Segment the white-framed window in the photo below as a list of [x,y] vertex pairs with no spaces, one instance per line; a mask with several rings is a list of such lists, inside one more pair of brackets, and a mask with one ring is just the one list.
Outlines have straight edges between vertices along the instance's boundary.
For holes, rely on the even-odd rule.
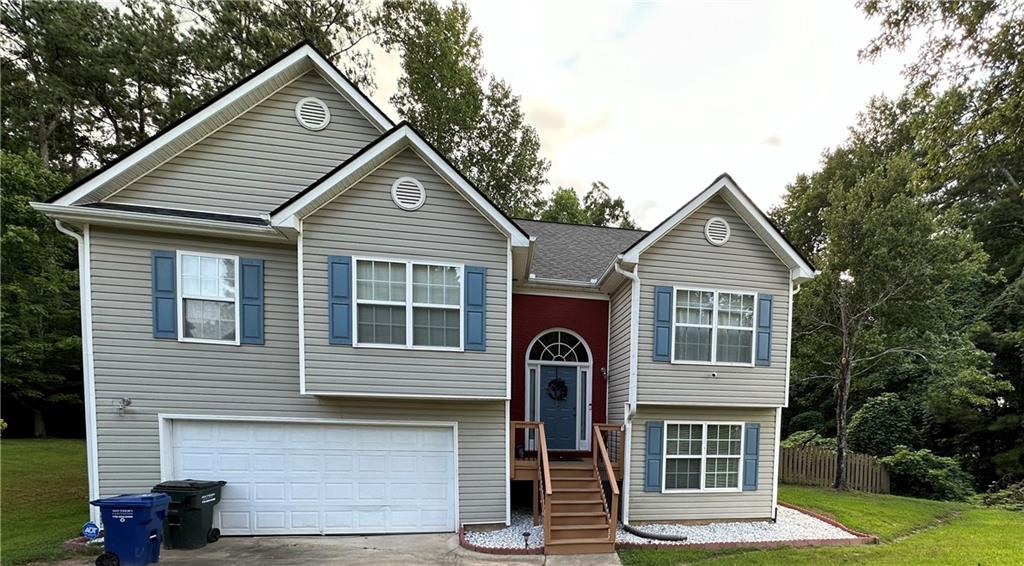
[[463,266],[456,264],[371,258],[354,258],[355,267],[353,271],[355,295],[354,345],[359,346],[428,349],[459,350],[463,349]]
[[239,344],[239,322],[240,316],[238,299],[239,261],[237,256],[199,252],[177,251],[178,293],[178,310],[182,323],[178,325],[179,341]]
[[676,287],[674,290],[672,356],[673,363],[694,363],[753,366],[754,362],[754,333],[756,321],[756,293],[740,291],[729,291]]
[[743,423],[723,422],[696,422],[670,421],[665,423],[663,458],[663,492],[704,491],[741,491],[742,485]]

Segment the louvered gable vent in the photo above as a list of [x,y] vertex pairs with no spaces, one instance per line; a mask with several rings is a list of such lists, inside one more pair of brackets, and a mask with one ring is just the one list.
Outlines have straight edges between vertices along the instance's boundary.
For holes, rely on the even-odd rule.
[[309,130],[318,131],[323,129],[329,124],[331,117],[330,111],[326,104],[318,98],[312,97],[307,97],[300,100],[296,105],[295,111],[297,119],[302,126]]
[[731,232],[730,226],[727,221],[720,217],[712,217],[707,222],[705,226],[705,236],[708,242],[716,246],[724,245],[729,239]]
[[410,211],[416,210],[424,204],[425,200],[425,190],[422,184],[414,178],[410,177],[401,177],[393,183],[391,192],[393,201],[402,209]]

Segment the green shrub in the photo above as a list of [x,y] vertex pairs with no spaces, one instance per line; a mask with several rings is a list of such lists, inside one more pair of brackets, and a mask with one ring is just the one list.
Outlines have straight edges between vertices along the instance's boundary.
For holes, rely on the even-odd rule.
[[781,446],[786,448],[793,447],[812,446],[836,449],[836,438],[823,437],[813,430],[804,430],[802,431],[794,432],[781,442]]
[[788,429],[794,431],[819,430],[824,429],[824,418],[821,412],[812,410],[799,413],[790,420],[788,425]]
[[993,482],[986,493],[979,494],[975,499],[976,502],[982,505],[993,507],[999,507],[1015,511],[1024,511],[1024,479],[1000,489],[998,482]]
[[954,458],[938,456],[925,449],[914,451],[905,446],[898,446],[894,454],[881,459],[890,473],[893,493],[915,497],[942,500],[965,501],[973,495],[972,476],[963,470]]
[[852,451],[881,457],[893,454],[898,445],[911,446],[915,444],[915,433],[908,408],[895,393],[885,393],[879,396],[871,398],[855,413],[850,422],[848,430],[848,445]]

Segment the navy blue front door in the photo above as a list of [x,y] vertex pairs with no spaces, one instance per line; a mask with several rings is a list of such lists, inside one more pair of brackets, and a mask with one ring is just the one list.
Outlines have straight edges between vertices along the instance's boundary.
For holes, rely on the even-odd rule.
[[577,368],[564,366],[545,366],[540,367],[539,410],[539,418],[544,423],[548,449],[573,450],[577,449],[576,438],[577,398]]

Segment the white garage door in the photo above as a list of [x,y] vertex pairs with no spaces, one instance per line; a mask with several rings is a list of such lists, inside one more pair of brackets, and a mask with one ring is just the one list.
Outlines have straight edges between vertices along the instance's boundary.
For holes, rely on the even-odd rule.
[[172,479],[227,480],[222,501],[216,506],[215,523],[225,535],[332,534],[407,532],[442,532],[455,530],[456,473],[453,427],[261,422],[173,420],[171,426]]

